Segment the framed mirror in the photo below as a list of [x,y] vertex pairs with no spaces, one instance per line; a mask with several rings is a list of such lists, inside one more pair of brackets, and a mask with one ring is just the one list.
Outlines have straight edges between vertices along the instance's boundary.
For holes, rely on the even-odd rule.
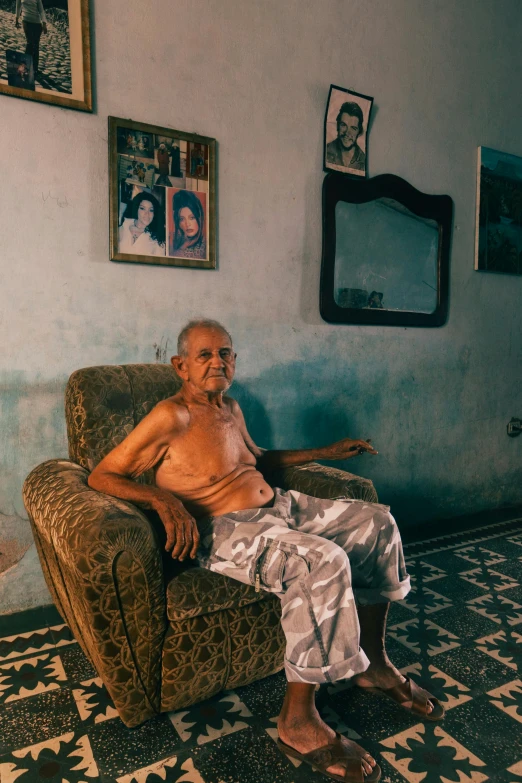
[[398,176],[386,174],[365,180],[353,180],[341,174],[333,172],[326,175],[323,185],[323,247],[320,292],[320,311],[323,319],[332,323],[418,326],[433,327],[445,324],[448,310],[450,245],[453,211],[453,201],[448,195],[429,195],[421,192]]

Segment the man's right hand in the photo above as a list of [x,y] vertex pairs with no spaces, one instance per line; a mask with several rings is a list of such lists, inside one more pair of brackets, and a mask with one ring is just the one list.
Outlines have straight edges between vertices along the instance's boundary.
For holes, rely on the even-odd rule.
[[155,499],[152,505],[154,509],[158,514],[165,528],[167,538],[165,550],[172,553],[172,559],[178,559],[182,562],[188,556],[195,559],[200,539],[196,521],[188,512],[180,501],[169,493],[162,494]]
[[15,27],[19,29],[20,27],[20,23],[19,19],[16,19],[15,22]]

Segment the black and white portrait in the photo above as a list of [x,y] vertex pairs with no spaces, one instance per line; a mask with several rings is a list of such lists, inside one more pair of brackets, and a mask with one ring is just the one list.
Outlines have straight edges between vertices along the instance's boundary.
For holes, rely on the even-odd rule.
[[324,165],[324,170],[333,170],[364,177],[367,173],[367,158],[368,128],[373,98],[336,86],[331,84],[325,118]]

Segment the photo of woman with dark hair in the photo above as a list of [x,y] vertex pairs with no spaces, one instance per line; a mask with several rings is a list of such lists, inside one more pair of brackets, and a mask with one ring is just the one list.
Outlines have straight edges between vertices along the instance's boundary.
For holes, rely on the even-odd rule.
[[205,194],[196,195],[193,191],[179,190],[174,193],[172,201],[173,219],[174,230],[170,233],[170,256],[199,259],[206,259],[205,216],[203,205],[200,197],[204,198]]
[[122,253],[126,253],[153,256],[165,256],[165,242],[164,211],[159,201],[151,192],[144,190],[134,196],[128,205],[122,217],[119,228],[119,239],[118,250]]

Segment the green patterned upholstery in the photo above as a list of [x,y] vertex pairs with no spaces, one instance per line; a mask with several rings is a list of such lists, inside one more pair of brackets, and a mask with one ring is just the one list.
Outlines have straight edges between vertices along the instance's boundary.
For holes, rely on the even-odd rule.
[[[103,680],[126,726],[136,726],[160,711],[180,709],[207,698],[225,688],[239,687],[278,671],[283,665],[284,640],[280,624],[280,606],[278,598],[198,567],[164,569],[162,551],[154,520],[133,505],[91,490],[87,485],[88,472],[161,400],[177,392],[180,384],[170,365],[139,365],[90,367],[73,373],[66,389],[66,418],[71,460],[49,460],[33,470],[24,483],[24,499],[46,581],[58,609]],[[272,483],[322,497],[353,497],[376,502],[377,496],[370,481],[344,472],[315,464],[273,473]]]
[[171,365],[151,364],[136,364],[119,366],[101,366],[82,369],[72,373],[66,388],[65,407],[70,459],[92,472],[103,457],[124,439],[144,416],[160,401],[175,394],[182,384]]
[[169,581],[167,588],[167,615],[170,621],[174,622],[199,615],[229,609],[235,606],[239,608],[263,600],[269,600],[270,594],[256,592],[254,588],[228,578],[216,579],[216,574],[203,568],[195,567],[184,571]]
[[270,477],[270,484],[286,489],[293,489],[306,494],[327,499],[355,498],[369,502],[378,502],[377,493],[371,480],[358,476],[336,468],[326,467],[316,463],[311,463],[307,465],[293,467],[273,472]]

